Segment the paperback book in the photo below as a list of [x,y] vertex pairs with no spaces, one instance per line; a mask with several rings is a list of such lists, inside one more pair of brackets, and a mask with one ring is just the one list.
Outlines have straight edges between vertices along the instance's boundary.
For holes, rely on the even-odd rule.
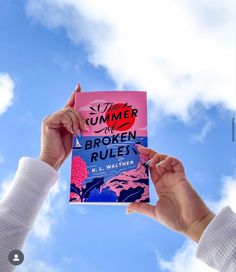
[[70,203],[77,204],[127,204],[131,202],[149,202],[149,187],[148,166],[144,165],[147,159],[140,154],[137,149],[137,143],[147,147],[147,101],[146,92],[136,91],[107,91],[103,92],[82,92],[76,94],[75,103],[75,108],[85,119],[90,131],[86,132],[73,138],[72,162],[71,167]]

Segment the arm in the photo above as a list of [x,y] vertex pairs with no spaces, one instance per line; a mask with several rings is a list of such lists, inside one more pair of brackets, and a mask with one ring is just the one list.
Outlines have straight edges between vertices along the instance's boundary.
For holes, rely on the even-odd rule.
[[220,211],[207,227],[201,236],[197,250],[197,257],[210,266],[220,271],[225,272],[232,272],[236,271],[236,214],[232,211],[230,207],[226,207]]
[[9,253],[13,250],[18,250],[22,249],[26,236],[32,227],[36,217],[49,191],[58,178],[57,171],[62,164],[70,154],[72,147],[72,136],[78,134],[80,130],[86,130],[85,122],[79,114],[73,108],[74,104],[75,92],[80,92],[80,86],[78,86],[63,109],[45,118],[42,124],[41,149],[39,159],[23,158],[20,160],[18,169],[14,178],[12,187],[7,195],[0,201],[0,271],[9,272],[14,270],[14,266],[9,263],[8,258]]
[[14,178],[13,183],[9,192],[0,203],[0,271],[4,271],[6,272],[11,271],[15,268],[8,260],[8,256],[11,251],[22,249],[23,244],[28,233],[32,227],[40,208],[50,189],[55,183],[58,178],[56,170],[47,164],[37,159],[25,158],[20,159],[18,169]]
[[[151,149],[140,146],[138,146],[139,152],[149,160],[149,166],[151,177],[159,199],[155,205],[151,205],[147,203],[133,203],[128,206],[127,213],[138,212],[150,217],[156,220],[170,228],[185,235],[199,244],[197,256],[207,264],[222,271],[236,271],[235,259],[236,249],[235,243],[236,231],[236,222],[235,215],[228,211],[227,214],[220,214],[216,216],[211,212],[191,185],[185,175],[184,167],[180,161],[175,158],[168,156],[164,154],[160,154]],[[234,267],[234,270],[227,270],[226,267]]]

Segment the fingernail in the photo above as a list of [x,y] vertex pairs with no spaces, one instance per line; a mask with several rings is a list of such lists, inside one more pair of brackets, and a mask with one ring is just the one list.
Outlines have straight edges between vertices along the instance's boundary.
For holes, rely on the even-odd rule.
[[152,159],[148,160],[145,164],[147,166],[150,164],[151,160]]
[[85,130],[88,132],[92,131],[91,130],[88,126],[85,126]]
[[140,148],[138,147],[143,147],[143,146],[139,144],[135,144],[135,147]]
[[160,166],[163,162],[165,160],[161,161],[160,162],[156,164],[156,167]]
[[136,144],[135,145],[136,149],[140,152],[142,150],[139,150],[143,148],[143,146],[142,145]]
[[80,131],[79,129],[77,134],[80,139],[82,136]]

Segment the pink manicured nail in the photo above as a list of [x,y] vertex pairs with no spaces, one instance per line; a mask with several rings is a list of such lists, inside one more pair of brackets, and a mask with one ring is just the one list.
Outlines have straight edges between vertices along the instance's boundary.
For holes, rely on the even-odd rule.
[[80,130],[78,130],[78,137],[81,138],[82,136]]
[[142,148],[144,148],[144,146],[137,144],[135,144],[135,147],[139,150]]
[[143,147],[143,146],[139,144],[135,144],[135,147],[139,148],[137,147]]
[[88,126],[85,126],[85,130],[88,132],[92,131],[91,130]]

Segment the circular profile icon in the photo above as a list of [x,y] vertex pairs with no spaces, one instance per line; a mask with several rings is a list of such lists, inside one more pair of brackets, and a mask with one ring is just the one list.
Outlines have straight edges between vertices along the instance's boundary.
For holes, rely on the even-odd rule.
[[22,264],[24,260],[24,256],[22,252],[19,250],[14,250],[10,252],[8,256],[8,258],[9,262],[13,265],[18,265]]

